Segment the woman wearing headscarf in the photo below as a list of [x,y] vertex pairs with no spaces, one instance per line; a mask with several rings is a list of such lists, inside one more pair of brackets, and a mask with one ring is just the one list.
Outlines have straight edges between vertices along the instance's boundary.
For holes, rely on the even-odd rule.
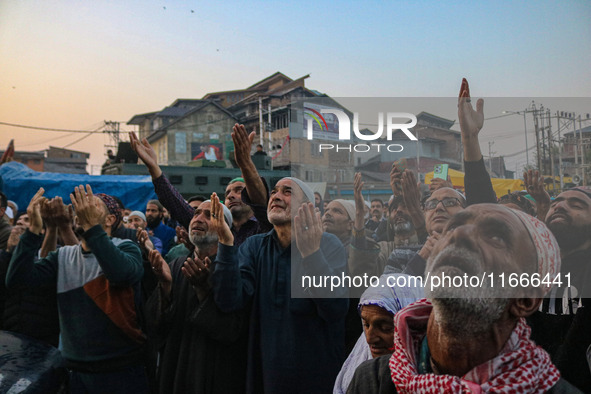
[[358,311],[361,317],[364,332],[362,333],[342,367],[337,377],[333,391],[334,394],[341,394],[346,392],[357,367],[363,362],[383,355],[392,353],[394,344],[394,328],[393,317],[400,310],[406,306],[424,297],[424,292],[422,287],[417,286],[412,276],[386,271],[380,278],[376,286],[371,286],[362,294],[358,306]]

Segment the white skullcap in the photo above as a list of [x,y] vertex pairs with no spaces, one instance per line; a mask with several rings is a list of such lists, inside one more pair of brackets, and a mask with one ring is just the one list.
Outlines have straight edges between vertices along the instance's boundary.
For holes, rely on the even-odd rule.
[[355,219],[356,210],[354,202],[349,200],[340,199],[336,199],[331,202],[336,202],[341,204],[346,211],[348,215],[350,220],[354,221]]
[[308,200],[308,201],[313,203],[315,201],[314,194],[314,193],[310,187],[305,183],[299,179],[292,177],[286,177],[282,179],[287,179],[292,181],[296,183],[300,188]]

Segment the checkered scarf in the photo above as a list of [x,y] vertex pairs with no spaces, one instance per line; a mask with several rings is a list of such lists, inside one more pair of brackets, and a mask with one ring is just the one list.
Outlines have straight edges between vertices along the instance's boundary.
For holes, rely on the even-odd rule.
[[426,333],[427,323],[432,310],[432,305],[428,300],[424,299],[408,306],[395,315],[395,350],[389,362],[391,376],[398,393],[544,393],[558,382],[560,375],[557,369],[551,362],[548,353],[529,339],[531,330],[522,317],[518,323],[500,353],[494,358],[474,368],[462,377],[449,375],[417,374],[417,357],[422,339]]

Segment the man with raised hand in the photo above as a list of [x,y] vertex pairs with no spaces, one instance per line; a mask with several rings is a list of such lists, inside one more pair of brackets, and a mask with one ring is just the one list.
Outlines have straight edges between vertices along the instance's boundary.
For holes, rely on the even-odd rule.
[[306,274],[321,277],[333,275],[340,276],[346,269],[345,252],[340,242],[334,235],[323,232],[320,216],[313,207],[314,195],[311,189],[299,179],[288,177],[280,180],[272,190],[267,206],[268,219],[274,226],[269,233],[256,235],[249,238],[237,250],[229,235],[220,240],[215,268],[211,278],[216,303],[222,311],[231,312],[251,306],[247,379],[247,392],[254,393],[325,393],[331,390],[344,358],[344,319],[347,312],[348,301],[343,287],[336,290],[331,294],[339,299],[324,298],[331,289],[301,286],[301,280]]
[[133,242],[110,237],[112,228],[121,217],[118,205],[112,197],[104,194],[94,195],[90,186],[79,185],[70,196],[77,216],[78,226],[77,232],[81,234],[81,245],[65,246],[34,263],[35,253],[42,241],[40,234],[43,225],[40,212],[40,204],[44,190],[40,189],[33,198],[27,211],[30,219],[29,227],[14,252],[7,275],[7,287],[34,287],[56,283],[60,321],[62,354],[70,371],[70,391],[92,393],[148,393],[148,386],[142,358],[145,337],[139,327],[137,311],[140,301],[139,287],[143,272],[140,248]]
[[474,110],[471,103],[470,88],[467,80],[463,77],[458,99],[458,113],[464,157],[464,161],[465,175],[464,179],[466,200],[468,205],[479,203],[496,203],[497,199],[491,181],[490,176],[486,169],[480,147],[478,136],[484,124],[484,100],[481,98],[477,100],[476,106],[476,110]]
[[[228,313],[222,312],[214,302],[209,279],[217,251],[219,234],[231,234],[232,216],[228,208],[220,204],[215,192],[210,200],[204,201],[196,210],[189,226],[189,237],[194,246],[194,252],[187,256],[177,258],[168,265],[156,250],[148,252],[152,268],[159,281],[158,290],[153,292],[146,304],[146,319],[148,324],[151,344],[160,352],[157,382],[159,393],[243,393],[246,382],[246,337],[244,333],[245,315],[244,311]],[[215,221],[218,214],[222,221]]]
[[[180,223],[184,228],[188,229],[189,224],[194,215],[194,208],[188,203],[184,199],[165,176],[158,164],[156,153],[145,138],[140,142],[133,131],[130,135],[131,146],[146,166],[152,178],[155,190],[160,202],[168,209],[172,217]],[[237,245],[241,244],[248,236],[271,230],[266,218],[262,220],[253,217],[253,213],[249,206],[242,202],[241,195],[243,189],[248,188],[244,178],[239,177],[230,181],[225,190],[225,205],[231,210],[233,217],[232,231],[235,235]],[[235,141],[236,158],[239,163],[248,161],[242,158],[244,149],[238,146]],[[249,143],[247,136],[245,144]],[[247,152],[250,161],[250,151]],[[258,183],[254,182],[257,188]],[[262,186],[262,181],[258,180]],[[237,125],[233,128],[236,130]]]
[[[134,229],[139,232],[136,233],[136,238],[139,240],[140,238],[137,234],[142,230],[147,229],[147,223],[146,216],[142,212],[138,211],[132,211],[128,216],[128,224],[129,228]],[[163,246],[162,241],[158,238],[154,236],[147,234],[148,238],[152,245],[159,253],[163,253]]]
[[444,274],[456,278],[467,276],[485,278],[480,287],[470,280],[456,286],[450,283],[432,286],[434,281],[425,282],[425,289],[429,300],[421,300],[402,309],[395,317],[394,354],[365,362],[358,368],[347,393],[423,393],[498,392],[521,393],[575,393],[579,391],[562,378],[545,351],[529,338],[531,331],[525,319],[537,310],[551,286],[536,281],[514,287],[503,285],[499,280],[501,274],[530,278],[556,275],[560,269],[560,255],[557,242],[543,223],[525,213],[494,204],[477,204],[469,207],[452,218],[430,256],[427,268],[433,278],[442,278]]

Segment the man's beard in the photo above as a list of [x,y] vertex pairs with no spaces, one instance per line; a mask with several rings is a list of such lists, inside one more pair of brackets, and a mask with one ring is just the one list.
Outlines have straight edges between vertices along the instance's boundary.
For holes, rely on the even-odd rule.
[[218,241],[218,237],[217,233],[209,233],[209,232],[204,235],[199,235],[192,231],[189,237],[192,244],[199,249],[203,249],[210,246],[215,245]]
[[155,228],[159,225],[163,218],[163,215],[155,218],[151,217],[146,217],[147,226],[150,228]]
[[569,219],[569,222],[549,223],[548,227],[554,235],[561,250],[567,252],[578,248],[591,238],[591,225],[577,226],[576,227],[571,224]]
[[[479,333],[487,331],[495,321],[499,320],[507,305],[512,294],[508,292],[500,286],[490,287],[490,283],[485,282],[482,287],[473,287],[464,283],[460,286],[449,286],[447,282],[442,286],[431,288],[431,282],[425,284],[425,295],[432,300],[436,320],[442,324],[447,329],[457,334]],[[481,275],[483,265],[480,255],[454,245],[450,245],[438,253],[438,255],[429,259],[427,269],[440,265],[437,263],[443,259],[450,259],[450,268],[454,266],[452,261],[458,261],[458,268],[462,265],[469,265],[478,269],[467,276]],[[442,273],[445,272],[445,265],[443,270],[436,269],[431,272],[431,276],[437,276],[442,277]],[[450,271],[446,276],[463,276],[464,272],[456,275]]]
[[472,335],[476,333],[483,333],[489,330],[495,322],[500,319],[510,300],[507,298],[432,298],[431,300],[434,308],[435,318],[445,329],[459,335]]

